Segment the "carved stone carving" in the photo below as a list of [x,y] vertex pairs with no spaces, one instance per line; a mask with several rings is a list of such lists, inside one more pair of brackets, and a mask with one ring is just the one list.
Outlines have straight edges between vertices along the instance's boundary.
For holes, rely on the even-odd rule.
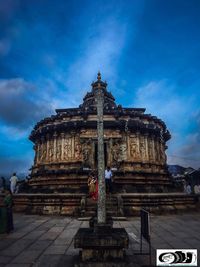
[[114,143],[112,148],[111,151],[113,160],[113,164],[114,162],[115,164],[119,161],[120,147],[119,143],[117,141],[116,143]]
[[92,154],[91,156],[92,149],[91,145],[89,141],[87,141],[83,143],[82,150],[84,165],[89,167],[90,165],[91,167],[91,158]]
[[47,153],[46,148],[44,146],[43,144],[43,150],[42,148],[40,160],[41,162],[45,161]]
[[35,151],[34,158],[34,165],[37,164],[37,147],[36,143],[33,147],[34,151]]
[[144,139],[142,136],[140,139],[140,146],[139,147],[141,159],[144,160],[145,158],[145,144]]
[[56,157],[57,161],[61,159],[62,149],[62,143],[60,139],[57,140],[56,153]]
[[71,142],[70,138],[66,138],[68,139],[65,139],[64,144],[64,160],[68,160],[71,156]]
[[153,161],[153,157],[154,159],[153,154],[154,154],[153,151],[153,146],[152,139],[150,139],[148,145],[149,143],[149,160],[152,161]]
[[127,147],[126,143],[124,143],[120,144],[119,154],[120,152],[119,156],[119,160],[122,161],[127,159]]
[[130,155],[132,159],[138,159],[139,155],[138,150],[137,140],[136,136],[134,136],[130,138]]
[[158,141],[156,139],[155,141],[155,157],[156,163],[159,163],[160,156],[159,145]]
[[160,147],[160,160],[161,164],[165,164],[166,162],[166,156],[164,146],[161,142]]
[[54,151],[54,144],[53,140],[50,140],[49,143],[49,161],[52,162],[53,161]]
[[75,145],[75,159],[80,160],[81,160],[82,156],[81,151],[82,153],[82,148],[80,142],[79,144],[79,140],[76,140]]

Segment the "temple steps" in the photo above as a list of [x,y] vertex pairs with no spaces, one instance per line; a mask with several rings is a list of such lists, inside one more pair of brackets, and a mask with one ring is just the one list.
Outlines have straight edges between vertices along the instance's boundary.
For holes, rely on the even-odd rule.
[[[106,211],[107,215],[112,216],[117,216],[119,215],[118,210],[117,201],[116,197],[107,197],[106,200]],[[86,205],[85,209],[84,216],[94,216],[96,214],[97,210],[97,202],[91,199],[87,199],[86,201]]]
[[[200,209],[200,197],[193,195],[187,195],[183,193],[125,193],[121,194],[112,194],[111,196],[107,195],[106,206],[107,214],[114,216],[133,216],[139,214],[141,208],[144,208],[155,214],[175,213],[189,211],[195,211]],[[97,203],[88,198],[86,194],[60,193],[56,193],[52,194],[18,194],[14,195],[14,210],[17,212],[22,212],[34,214],[51,214],[73,216],[79,216],[84,213],[84,216],[91,216],[96,214]],[[0,204],[3,200],[3,195],[0,193]],[[84,202],[82,208],[81,205],[81,201]]]

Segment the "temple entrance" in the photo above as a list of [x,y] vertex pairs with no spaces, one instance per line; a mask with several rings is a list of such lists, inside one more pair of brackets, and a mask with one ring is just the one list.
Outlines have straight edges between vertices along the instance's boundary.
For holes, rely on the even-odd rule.
[[[95,143],[95,149],[94,162],[94,166],[96,170],[98,166],[98,145],[99,144]],[[107,166],[107,145],[108,144],[104,143],[104,154],[105,166]]]

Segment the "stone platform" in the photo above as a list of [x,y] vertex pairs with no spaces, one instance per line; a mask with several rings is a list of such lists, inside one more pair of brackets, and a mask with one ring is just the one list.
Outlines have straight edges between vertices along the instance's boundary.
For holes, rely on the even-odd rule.
[[100,227],[103,229],[85,228],[80,228],[76,234],[74,238],[74,247],[80,249],[80,257],[81,261],[79,260],[75,265],[75,267],[87,267],[91,265],[93,267],[108,266],[112,266],[113,262],[115,262],[114,266],[119,267],[125,267],[125,248],[128,249],[128,242],[129,238],[127,233],[124,228],[114,228],[110,227],[106,229],[106,227]]
[[[199,209],[199,198],[194,195],[189,195],[182,193],[125,193],[123,194],[114,194],[107,196],[106,203],[107,207],[107,211],[110,215],[115,216],[122,215],[121,213],[127,216],[132,216],[139,215],[140,209],[144,208],[154,214],[166,214],[195,210]],[[36,193],[34,194],[18,194],[14,195],[14,201],[15,205],[14,208],[16,212],[24,212],[28,214],[47,214],[74,216],[80,216],[81,212],[81,199],[86,197],[86,205],[84,209],[84,216],[92,216],[95,214],[96,206],[96,202],[88,199],[86,194],[74,193],[60,193],[48,194]],[[1,202],[4,196],[0,194],[0,200]],[[118,200],[119,196],[122,199],[120,204]]]
[[[79,228],[84,228],[89,226],[88,221],[81,221],[74,218],[66,217],[59,217],[32,215],[26,215],[18,213],[14,215],[15,228],[14,232],[8,235],[0,235],[0,267],[74,267],[74,264],[78,257],[79,250],[74,248],[73,238]],[[192,249],[198,249],[200,252],[200,234],[199,230],[200,220],[200,213],[191,213],[190,214],[163,216],[150,216],[152,248],[152,262],[155,267],[155,250],[159,248],[168,249],[175,249],[179,248]],[[140,220],[139,216],[132,218],[128,218],[127,221],[114,221],[114,228],[124,227],[129,235],[129,248],[126,252],[127,256],[127,262],[126,267],[138,267],[147,266],[149,261],[148,256],[140,256],[135,254],[139,251]],[[145,243],[144,250],[147,251],[147,246]],[[200,261],[197,265],[200,266]]]

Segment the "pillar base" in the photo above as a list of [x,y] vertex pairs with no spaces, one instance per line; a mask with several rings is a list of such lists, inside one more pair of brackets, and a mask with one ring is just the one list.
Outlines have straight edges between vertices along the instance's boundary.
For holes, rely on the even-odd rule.
[[98,267],[105,266],[124,267],[125,261],[125,249],[128,248],[129,239],[126,230],[123,228],[113,228],[107,224],[103,225],[102,224],[98,225],[98,224],[93,228],[80,228],[76,234],[74,238],[74,248],[81,248],[80,255],[80,262],[75,264],[76,267],[92,266]]

